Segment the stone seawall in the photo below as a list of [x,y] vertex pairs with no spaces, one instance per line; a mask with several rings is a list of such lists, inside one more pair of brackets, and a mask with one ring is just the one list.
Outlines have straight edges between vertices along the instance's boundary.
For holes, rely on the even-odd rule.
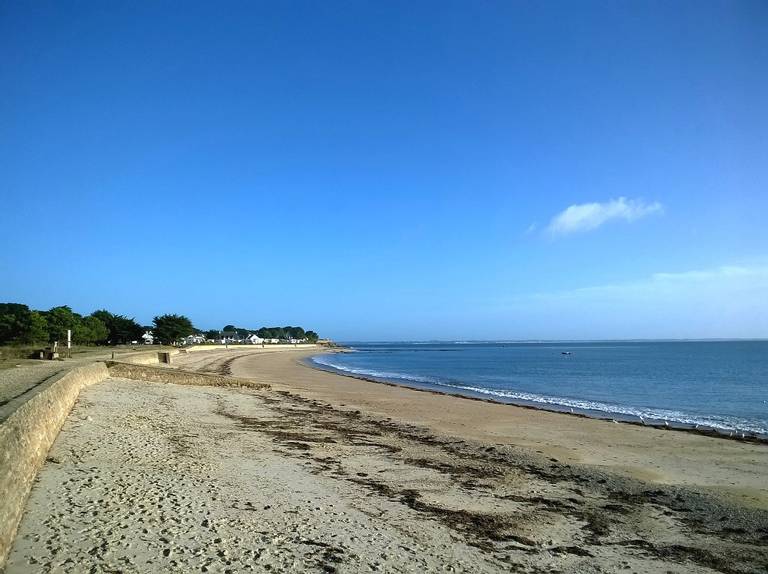
[[112,361],[107,361],[108,372],[111,377],[151,382],[168,383],[183,385],[212,386],[245,387],[256,389],[270,389],[269,384],[226,376],[188,372],[185,371]]
[[[74,368],[54,376],[0,407],[0,511],[0,572],[2,572],[35,477],[44,463],[48,452],[83,388],[106,379],[110,376],[144,381],[188,385],[245,387],[255,389],[269,389],[270,385],[249,380],[208,374],[193,373],[156,366],[163,362],[161,355],[171,356],[191,351],[222,350],[220,346],[202,346],[186,349],[140,351],[121,356],[119,361],[98,362]],[[311,345],[286,346],[278,350],[288,350],[315,346]],[[230,348],[234,350],[249,350],[246,346]]]
[[171,357],[181,354],[216,351],[248,351],[256,353],[273,352],[286,352],[309,349],[323,348],[315,344],[279,345],[267,345],[263,347],[260,345],[222,345],[214,344],[212,345],[202,345],[170,349],[166,348],[160,351],[156,348],[153,350],[141,351],[123,354],[116,357],[113,354],[113,359],[122,363],[128,363],[142,365],[153,365],[165,362],[159,357],[163,354],[167,354]]
[[259,350],[264,351],[286,351],[306,349],[320,348],[320,345],[309,343],[301,344],[268,344],[262,347],[261,345],[237,344],[223,345],[219,344],[190,346],[181,349],[182,352],[196,352],[205,351],[224,350],[243,351],[250,350],[255,351]]
[[180,351],[176,349],[173,350],[157,351],[158,350],[144,351],[118,356],[120,362],[143,365],[153,365],[161,362],[160,357],[161,353],[166,353],[171,356],[178,355]]
[[37,473],[43,464],[49,450],[79,395],[82,388],[106,379],[109,375],[106,365],[102,362],[75,368],[49,380],[2,407],[11,413],[0,426],[0,569],[2,569],[11,546],[31,488]]

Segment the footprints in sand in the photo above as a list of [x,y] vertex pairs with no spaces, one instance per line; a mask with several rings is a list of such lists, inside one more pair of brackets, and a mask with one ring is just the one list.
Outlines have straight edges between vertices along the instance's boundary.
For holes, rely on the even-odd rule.
[[665,491],[647,494],[605,475],[592,474],[508,447],[482,445],[436,437],[419,428],[368,418],[356,411],[341,411],[285,393],[111,380],[87,389],[65,426],[32,493],[6,572],[431,572],[565,571],[717,572],[724,555],[739,556],[726,564],[731,572],[748,572],[760,549],[723,532],[702,532],[691,519],[697,511],[687,498],[675,499]]
[[[79,402],[60,436],[32,494],[6,572],[224,572],[349,571],[381,571],[389,561],[400,555],[398,571],[413,571],[409,565],[421,564],[411,541],[401,533],[376,526],[368,515],[355,509],[355,504],[365,508],[363,497],[350,505],[332,478],[322,482],[301,463],[276,452],[272,437],[242,430],[237,422],[213,413],[221,396],[260,402],[251,394],[228,390],[193,389],[126,381],[109,381],[87,390],[87,401]],[[449,552],[452,541],[446,533],[436,551]]]

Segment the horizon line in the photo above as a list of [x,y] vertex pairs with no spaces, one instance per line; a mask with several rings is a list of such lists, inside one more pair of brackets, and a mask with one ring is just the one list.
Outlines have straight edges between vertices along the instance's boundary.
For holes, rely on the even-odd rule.
[[466,339],[462,340],[448,339],[439,339],[367,340],[362,339],[352,340],[336,340],[340,343],[448,343],[453,344],[476,343],[575,343],[598,342],[768,342],[768,337],[737,337],[721,338],[715,337],[713,338],[637,338],[593,339]]

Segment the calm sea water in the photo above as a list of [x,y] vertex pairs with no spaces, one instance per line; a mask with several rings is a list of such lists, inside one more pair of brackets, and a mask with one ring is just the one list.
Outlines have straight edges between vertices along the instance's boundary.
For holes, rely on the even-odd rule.
[[470,343],[399,343],[349,344],[354,352],[313,357],[310,362],[321,368],[378,380],[557,410],[571,411],[597,416],[637,420],[641,417],[652,422],[667,421],[672,425],[699,425],[727,432],[733,430],[768,436],[768,341],[732,341],[724,342]]

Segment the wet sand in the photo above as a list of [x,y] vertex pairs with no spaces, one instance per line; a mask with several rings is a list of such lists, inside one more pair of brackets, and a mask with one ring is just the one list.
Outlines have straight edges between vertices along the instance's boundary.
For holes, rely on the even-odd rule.
[[[318,572],[763,572],[768,561],[768,513],[764,510],[766,446],[540,412],[364,382],[314,370],[298,363],[306,353],[253,354],[233,351],[180,357],[175,367],[255,379],[273,385],[271,390],[181,386],[114,379],[86,389],[53,448],[31,496],[6,572],[92,571],[151,572],[242,572],[295,571]],[[646,476],[648,463],[662,467]]]
[[197,357],[194,364],[178,361],[178,367],[210,370],[271,383],[274,388],[280,388],[345,409],[357,409],[401,422],[425,426],[435,432],[451,436],[527,448],[532,452],[556,458],[559,462],[594,466],[635,478],[663,484],[692,486],[732,497],[740,504],[768,509],[768,446],[705,436],[674,430],[648,428],[465,398],[365,381],[309,368],[300,359],[311,356],[310,351],[289,355],[266,357],[242,354],[237,359],[218,353]]

